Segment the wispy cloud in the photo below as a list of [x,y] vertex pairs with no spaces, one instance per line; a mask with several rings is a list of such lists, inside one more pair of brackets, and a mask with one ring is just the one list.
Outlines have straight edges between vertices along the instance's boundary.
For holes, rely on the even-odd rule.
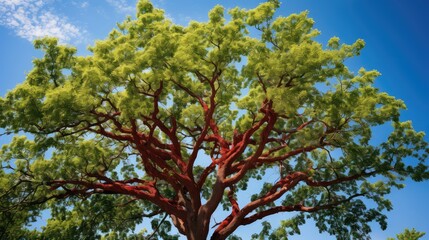
[[88,7],[89,6],[89,2],[87,1],[82,1],[84,2],[80,1],[72,1],[72,4],[79,7],[84,9]]
[[80,7],[81,5],[81,8],[85,8],[89,6],[89,3],[88,2],[85,2],[81,3]]
[[71,3],[74,6],[79,8],[84,9],[88,8],[90,4],[89,3],[88,1],[76,0],[72,0]]
[[126,0],[106,0],[109,4],[115,8],[117,12],[128,14],[133,14],[135,11],[135,6],[133,5],[128,4]]
[[63,43],[78,39],[81,35],[82,31],[76,26],[68,22],[64,16],[57,15],[51,11],[45,9],[46,1],[40,0],[0,0],[0,24],[11,29],[19,36],[30,41],[41,37],[50,36],[56,37]]

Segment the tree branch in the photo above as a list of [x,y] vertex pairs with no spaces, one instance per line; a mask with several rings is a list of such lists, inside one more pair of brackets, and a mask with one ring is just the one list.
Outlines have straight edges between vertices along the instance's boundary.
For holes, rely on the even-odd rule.
[[267,216],[282,212],[290,212],[294,211],[307,212],[314,212],[322,210],[329,209],[333,208],[342,204],[350,201],[355,198],[366,195],[364,194],[366,193],[362,193],[358,194],[355,194],[351,196],[346,199],[340,201],[336,201],[328,204],[317,206],[311,206],[313,207],[305,206],[299,204],[288,206],[278,206],[262,211],[243,219],[241,226],[242,225],[246,225],[250,224]]

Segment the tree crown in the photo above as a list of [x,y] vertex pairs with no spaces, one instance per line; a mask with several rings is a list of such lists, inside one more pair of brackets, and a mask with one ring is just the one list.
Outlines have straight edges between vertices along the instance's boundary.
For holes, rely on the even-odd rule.
[[[403,102],[375,88],[373,84],[379,73],[362,69],[355,73],[348,69],[344,61],[359,54],[364,46],[363,39],[350,44],[341,43],[338,37],[331,38],[325,46],[315,40],[319,33],[313,26],[314,22],[305,12],[284,17],[273,17],[280,2],[269,0],[250,10],[235,8],[228,11],[230,18],[225,18],[223,6],[217,6],[210,11],[208,22],[191,21],[188,26],[176,25],[164,16],[164,12],[145,0],[138,2],[136,17],[127,19],[111,32],[106,39],[97,41],[91,49],[91,56],[77,56],[75,48],[58,44],[54,38],[37,39],[33,45],[44,52],[44,57],[34,60],[34,67],[24,81],[0,100],[0,128],[15,137],[0,150],[1,219],[17,225],[1,225],[4,234],[19,234],[27,236],[64,237],[94,237],[103,234],[106,239],[125,238],[145,218],[152,219],[153,235],[168,239],[177,237],[166,234],[173,227],[190,239],[204,239],[213,226],[212,239],[225,239],[238,228],[280,212],[298,212],[294,218],[282,221],[279,228],[272,230],[269,222],[263,222],[262,231],[254,236],[279,239],[298,232],[306,218],[313,218],[318,228],[342,239],[364,237],[370,233],[368,222],[377,221],[385,229],[386,223],[383,211],[392,209],[390,201],[384,197],[393,187],[402,188],[402,180],[408,177],[420,182],[429,178],[426,162],[428,149],[422,132],[416,132],[409,121],[401,122],[398,116],[405,107]],[[51,217],[41,232],[26,230],[20,226],[29,222],[44,209],[50,209]],[[372,144],[372,127],[392,123],[393,128],[387,140],[377,145]],[[262,183],[260,190],[248,186],[263,181],[266,172],[278,174],[276,180]],[[224,210],[222,222],[213,222],[212,216],[222,205]],[[375,202],[375,208],[366,207],[364,199]],[[250,199],[243,198],[242,192],[250,193]]]

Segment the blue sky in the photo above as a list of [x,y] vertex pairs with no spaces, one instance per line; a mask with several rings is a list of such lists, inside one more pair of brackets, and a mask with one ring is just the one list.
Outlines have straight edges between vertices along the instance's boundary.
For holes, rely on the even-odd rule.
[[[368,69],[377,69],[383,74],[376,83],[380,89],[405,101],[409,109],[402,112],[402,120],[412,119],[415,128],[429,133],[429,106],[428,102],[429,78],[429,1],[425,0],[322,0],[284,0],[277,14],[285,16],[291,13],[309,10],[311,16],[316,22],[315,27],[323,33],[318,39],[324,43],[332,36],[337,36],[347,43],[351,43],[360,37],[368,43],[361,56],[348,62],[350,68],[356,70],[362,66]],[[0,0],[0,97],[23,80],[32,67],[31,62],[35,57],[40,56],[40,52],[34,50],[31,41],[38,37],[49,35],[57,36],[61,42],[77,46],[80,54],[87,55],[86,47],[92,44],[95,40],[104,38],[111,29],[126,16],[134,13],[135,0]],[[408,227],[427,232],[425,239],[429,239],[429,225],[427,219],[429,212],[429,182],[423,183],[406,182],[407,187],[400,191],[393,191],[390,196],[395,209],[388,213],[389,223],[388,230],[383,232],[375,225],[373,231],[373,239],[384,239],[397,233]],[[201,20],[207,19],[207,11],[218,3],[230,8],[237,5],[248,8],[256,6],[261,0],[214,1],[188,0],[155,0],[155,5],[165,9],[167,16],[177,23],[186,24],[190,19]],[[297,239],[335,239],[326,235],[320,236],[313,225],[307,224],[303,229],[303,235]],[[256,224],[243,229],[238,233],[244,234],[253,228],[260,226]],[[383,138],[386,133],[379,130],[377,138]]]

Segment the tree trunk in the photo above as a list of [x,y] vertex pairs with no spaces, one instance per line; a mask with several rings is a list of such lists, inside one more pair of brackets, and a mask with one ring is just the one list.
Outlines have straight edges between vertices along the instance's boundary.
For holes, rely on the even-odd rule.
[[208,236],[209,221],[197,217],[193,217],[189,216],[187,220],[186,233],[187,239],[190,240],[206,240]]

